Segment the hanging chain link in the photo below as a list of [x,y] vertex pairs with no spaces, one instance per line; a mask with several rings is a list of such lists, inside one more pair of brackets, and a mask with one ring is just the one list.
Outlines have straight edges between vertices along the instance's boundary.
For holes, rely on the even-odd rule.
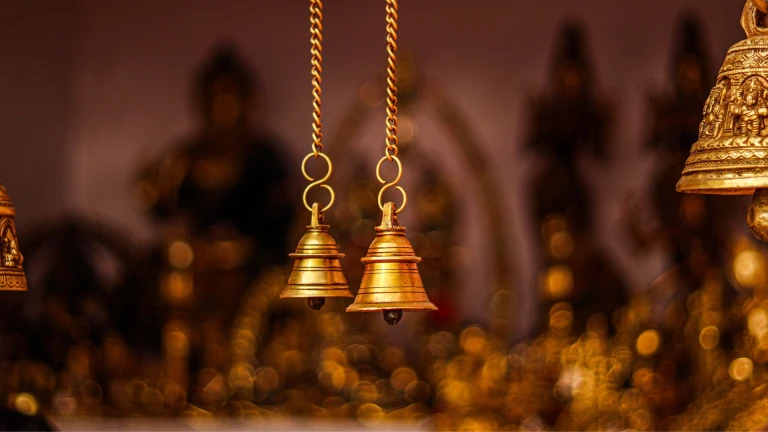
[[319,153],[323,150],[322,118],[321,109],[322,57],[322,21],[323,17],[322,12],[323,5],[321,0],[310,0],[310,6],[311,60],[311,65],[313,105],[313,141],[312,145],[313,149],[314,157],[317,158]]
[[[333,168],[330,158],[322,152],[323,148],[322,117],[321,109],[322,57],[322,21],[323,17],[322,12],[323,5],[321,0],[310,0],[310,25],[312,92],[313,97],[312,152],[305,157],[302,163],[302,173],[307,180],[311,182],[304,191],[303,196],[304,205],[311,212],[312,207],[307,200],[307,196],[312,187],[319,186],[327,190],[330,194],[330,201],[321,211],[327,211],[333,204],[335,200],[335,194],[332,188],[325,183],[331,176]],[[327,175],[316,181],[307,173],[306,164],[311,158],[322,158],[327,162],[328,168]]]
[[[385,156],[377,164],[376,172],[377,178],[383,185],[378,195],[378,202],[380,209],[384,210],[383,195],[389,188],[394,188],[401,192],[403,199],[401,206],[397,207],[396,213],[402,212],[407,203],[407,195],[404,189],[398,184],[402,176],[402,164],[398,157],[398,135],[396,71],[397,59],[396,61],[398,20],[398,5],[397,0],[386,0],[387,64],[387,86],[386,91],[387,95],[386,120]],[[381,172],[384,161],[395,162],[398,170],[396,178],[391,183],[383,179]]]
[[386,131],[387,135],[386,140],[386,155],[388,160],[392,162],[392,157],[398,155],[398,125],[397,112],[396,61],[398,18],[398,5],[397,0],[387,0],[386,9],[387,52],[388,56],[387,61],[387,108]]

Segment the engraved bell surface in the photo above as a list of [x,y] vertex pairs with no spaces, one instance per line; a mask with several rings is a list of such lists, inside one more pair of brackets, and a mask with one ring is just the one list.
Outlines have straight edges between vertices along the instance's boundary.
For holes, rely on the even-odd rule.
[[322,224],[322,215],[315,204],[313,208],[311,224],[307,227],[304,235],[299,242],[295,253],[289,255],[294,260],[294,266],[285,288],[280,295],[280,298],[306,298],[311,299],[309,303],[313,309],[321,308],[326,297],[354,297],[350,291],[339,260],[345,256],[339,252],[337,243],[329,233],[329,225]]
[[16,213],[10,197],[2,183],[0,183],[0,291],[27,291],[27,283],[23,267],[23,263],[24,259],[19,249],[14,219]]
[[[430,301],[426,293],[417,265],[422,259],[416,255],[410,242],[405,236],[406,227],[398,226],[394,204],[388,202],[385,206],[382,224],[376,228],[377,233],[365,257],[361,259],[365,266],[360,288],[353,304],[347,308],[347,312],[372,312],[385,311],[385,318],[387,311],[420,311],[437,310],[436,306]],[[400,320],[393,318],[394,323]]]
[[742,18],[742,25],[748,38],[732,46],[728,52],[715,84],[704,106],[698,141],[692,147],[677,188],[681,192],[712,194],[751,194],[757,189],[768,187],[768,96],[768,28],[764,27],[765,14],[759,11],[752,1],[747,1]]

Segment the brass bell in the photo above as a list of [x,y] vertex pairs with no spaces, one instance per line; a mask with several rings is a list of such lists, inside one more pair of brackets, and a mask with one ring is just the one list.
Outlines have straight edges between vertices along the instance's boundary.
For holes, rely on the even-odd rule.
[[0,291],[27,291],[27,283],[23,267],[23,257],[19,250],[14,219],[16,213],[10,197],[2,183],[0,185]]
[[741,20],[747,39],[737,43],[730,48],[703,110],[703,120],[700,125],[698,141],[693,145],[677,187],[678,192],[708,194],[753,194],[753,200],[748,213],[748,224],[753,234],[762,241],[768,241],[768,27],[765,27],[768,5],[765,0],[747,0]]
[[314,203],[312,209],[311,224],[306,227],[306,231],[299,243],[295,253],[289,255],[294,261],[294,265],[286,287],[280,294],[280,298],[306,298],[311,309],[319,310],[324,306],[326,297],[353,297],[342,270],[340,259],[345,256],[339,252],[338,245],[328,232],[330,226],[322,224],[324,214],[320,211],[318,203]]
[[382,224],[375,228],[377,232],[365,258],[360,259],[365,265],[360,288],[353,304],[347,308],[347,312],[372,312],[383,311],[385,321],[391,325],[397,324],[403,316],[403,311],[420,311],[437,310],[436,306],[428,300],[417,265],[422,259],[415,255],[413,247],[405,236],[406,228],[398,225],[395,203],[388,202],[384,205]]

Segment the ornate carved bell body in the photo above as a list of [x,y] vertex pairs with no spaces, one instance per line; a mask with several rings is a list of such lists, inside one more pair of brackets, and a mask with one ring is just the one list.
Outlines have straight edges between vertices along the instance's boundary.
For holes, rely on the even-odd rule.
[[394,203],[385,203],[382,224],[376,228],[377,233],[365,257],[361,259],[365,266],[360,288],[353,304],[347,308],[347,312],[384,312],[385,320],[390,324],[396,324],[402,316],[402,311],[422,311],[437,310],[436,306],[430,302],[424,288],[417,266],[422,259],[415,255],[413,247],[405,236],[406,227],[398,226]]
[[15,210],[10,197],[3,185],[0,182],[0,291],[27,291],[27,284],[25,274],[23,268],[23,257],[19,250],[18,243],[14,221],[15,214]]
[[294,261],[294,265],[286,287],[280,294],[280,298],[307,298],[309,306],[315,309],[320,309],[324,304],[324,299],[328,297],[353,297],[342,270],[340,259],[345,256],[339,252],[338,245],[329,233],[329,225],[322,224],[322,215],[316,202],[313,206],[311,224],[306,227],[306,231],[299,243],[295,253],[289,255]]
[[[737,43],[730,48],[703,110],[704,117],[699,129],[699,139],[692,147],[676,189],[680,192],[707,194],[751,194],[768,187],[768,28],[764,27],[766,20],[765,13],[758,10],[758,6],[763,7],[765,2],[748,0],[745,6],[741,22],[748,38]],[[750,227],[755,235],[763,241],[767,240],[768,225],[761,226],[763,220],[768,221],[760,212],[749,211]],[[765,194],[757,193],[754,199]]]
[[761,30],[757,25],[757,10],[752,2],[747,2],[741,22],[749,38],[735,44],[730,48],[703,110],[704,117],[699,130],[699,139],[693,146],[676,189],[681,192],[716,194],[752,194],[755,189],[768,187],[768,128],[766,122],[768,115],[768,29]]

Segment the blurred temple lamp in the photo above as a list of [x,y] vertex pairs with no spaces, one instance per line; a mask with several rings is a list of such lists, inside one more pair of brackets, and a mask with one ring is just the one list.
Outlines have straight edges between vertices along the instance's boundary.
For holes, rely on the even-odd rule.
[[0,183],[0,282],[0,291],[27,291],[27,283],[23,267],[23,263],[24,259],[19,250],[14,219],[16,213],[10,197],[2,183]]
[[710,194],[753,194],[753,199],[748,211],[747,222],[753,234],[762,241],[768,241],[768,154],[765,150],[768,128],[765,121],[768,113],[768,27],[764,27],[768,5],[764,0],[748,0],[745,5],[741,20],[747,39],[737,43],[729,49],[715,86],[711,91],[703,111],[704,118],[700,126],[698,141],[693,145],[676,190],[680,192]]

